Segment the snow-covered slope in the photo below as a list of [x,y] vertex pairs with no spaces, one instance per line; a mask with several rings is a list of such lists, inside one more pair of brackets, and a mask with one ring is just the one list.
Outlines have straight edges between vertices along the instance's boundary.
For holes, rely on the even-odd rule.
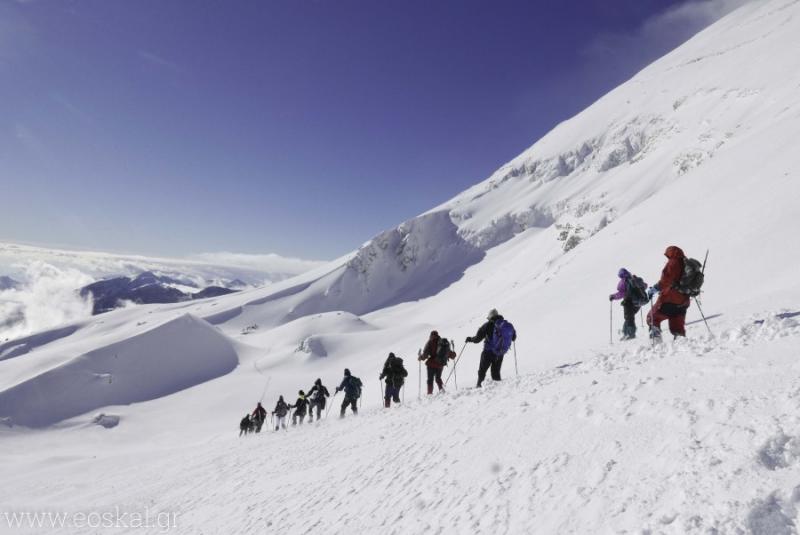
[[[199,302],[121,310],[0,346],[0,415],[10,427],[0,430],[0,460],[15,494],[0,490],[0,502],[18,508],[156,507],[180,512],[184,532],[331,532],[556,533],[795,533],[797,519],[798,438],[796,362],[800,251],[794,244],[800,217],[800,157],[794,146],[800,132],[800,2],[769,0],[750,3],[701,33],[562,125],[487,179],[452,200],[377,237],[348,256],[271,286]],[[689,312],[688,339],[653,349],[645,339],[609,346],[609,311],[618,330],[622,310],[607,303],[622,265],[653,283],[663,264],[663,250],[673,243],[699,258],[710,248],[703,307],[715,336],[709,335],[694,303]],[[454,393],[417,403],[414,357],[433,327],[461,346],[495,306],[517,327],[519,377],[483,390]],[[235,438],[237,420],[261,398],[271,406],[279,393],[289,398],[319,377],[334,387],[346,365],[365,381],[364,418],[243,440]],[[59,388],[71,397],[69,372],[107,373],[80,358],[123,345],[143,370],[159,371],[158,358],[142,358],[168,336],[175,348],[153,353],[188,366],[193,350],[212,368],[203,381],[169,373],[165,385],[137,398],[115,381],[85,392],[92,402],[48,420],[26,415],[27,392],[39,392],[38,408],[60,404]],[[389,350],[405,358],[410,374],[404,408],[381,414],[377,375]],[[459,387],[474,382],[480,348],[471,345],[463,351],[458,374]],[[55,377],[58,389],[36,389],[43,377]],[[61,446],[58,459],[43,451],[56,438]],[[505,378],[513,377],[513,356],[506,357]]]

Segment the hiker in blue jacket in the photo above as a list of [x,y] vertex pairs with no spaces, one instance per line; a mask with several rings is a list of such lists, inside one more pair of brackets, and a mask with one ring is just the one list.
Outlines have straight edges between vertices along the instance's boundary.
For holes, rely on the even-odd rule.
[[344,418],[346,409],[349,405],[350,406],[354,415],[358,414],[357,402],[361,395],[362,382],[358,377],[352,376],[349,369],[344,369],[344,377],[339,387],[336,388],[335,392],[344,391],[345,397],[341,405],[340,418]]
[[481,387],[487,372],[491,368],[491,376],[494,381],[501,381],[500,372],[504,355],[516,339],[516,332],[512,324],[504,319],[496,309],[492,309],[487,316],[487,322],[482,325],[475,336],[466,338],[467,343],[476,343],[485,342],[479,365],[477,387]]

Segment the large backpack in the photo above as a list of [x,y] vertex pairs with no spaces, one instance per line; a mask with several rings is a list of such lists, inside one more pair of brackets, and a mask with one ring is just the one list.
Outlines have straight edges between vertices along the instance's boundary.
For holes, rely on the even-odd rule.
[[448,360],[452,357],[453,353],[450,344],[448,340],[444,338],[439,338],[436,350],[435,359],[441,366],[448,366]]
[[697,296],[701,293],[701,289],[704,282],[704,275],[702,265],[698,260],[690,258],[685,258],[682,273],[680,279],[674,286],[677,291],[688,296],[693,297]]
[[633,305],[642,306],[649,302],[647,294],[647,285],[641,278],[632,274],[627,283],[627,290],[626,297]]
[[356,399],[361,398],[361,392],[363,383],[360,379],[354,376],[351,376],[350,387],[351,385],[352,390],[351,392]]
[[399,357],[395,357],[394,361],[391,368],[392,378],[392,382],[394,386],[402,386],[404,382],[405,378],[407,374],[404,367],[403,363],[403,359]]
[[508,351],[511,346],[515,332],[513,325],[509,322],[505,320],[496,320],[494,323],[494,329],[486,343],[486,348],[496,355],[498,356],[502,356]]

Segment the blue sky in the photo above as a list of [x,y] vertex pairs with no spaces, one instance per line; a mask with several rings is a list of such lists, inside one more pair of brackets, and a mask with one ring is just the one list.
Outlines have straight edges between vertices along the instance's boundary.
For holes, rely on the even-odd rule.
[[586,0],[578,2],[495,0],[236,0],[227,2],[198,0],[0,0],[0,240],[171,256],[213,251],[266,252],[316,259],[332,258],[355,248],[374,235],[436,205],[484,178],[548,131],[739,3],[735,0]]

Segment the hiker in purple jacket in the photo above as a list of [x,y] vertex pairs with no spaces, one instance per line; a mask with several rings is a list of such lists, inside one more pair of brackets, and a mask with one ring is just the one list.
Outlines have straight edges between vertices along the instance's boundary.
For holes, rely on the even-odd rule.
[[625,268],[621,268],[618,272],[619,280],[616,293],[609,295],[609,301],[621,300],[625,319],[622,331],[622,340],[629,340],[635,338],[636,330],[635,316],[641,307],[647,300],[646,285],[642,279],[632,274]]

